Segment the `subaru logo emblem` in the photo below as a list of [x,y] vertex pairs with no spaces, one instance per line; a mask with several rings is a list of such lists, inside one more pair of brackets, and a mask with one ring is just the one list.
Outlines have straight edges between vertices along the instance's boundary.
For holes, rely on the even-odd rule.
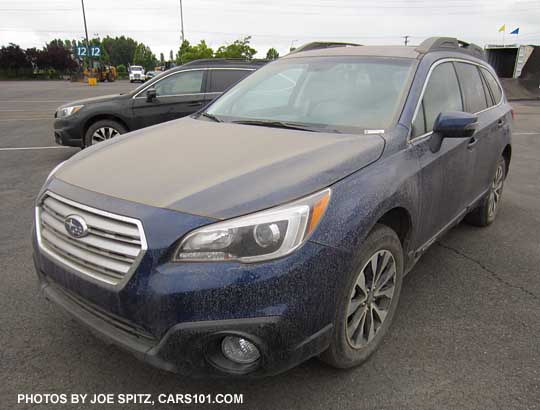
[[82,238],[88,234],[88,227],[85,221],[81,216],[75,215],[68,215],[64,221],[64,225],[66,230],[69,235],[75,238]]

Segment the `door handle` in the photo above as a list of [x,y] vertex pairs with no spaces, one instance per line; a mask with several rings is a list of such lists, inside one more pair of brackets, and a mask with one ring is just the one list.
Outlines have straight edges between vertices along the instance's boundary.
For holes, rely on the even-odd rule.
[[505,124],[505,120],[501,118],[501,120],[500,118],[497,122],[497,125],[499,128],[503,126]]
[[204,104],[201,102],[195,102],[191,103],[186,104],[190,107],[196,107],[201,106]]
[[475,137],[471,137],[467,145],[468,149],[472,149],[477,144],[479,140]]

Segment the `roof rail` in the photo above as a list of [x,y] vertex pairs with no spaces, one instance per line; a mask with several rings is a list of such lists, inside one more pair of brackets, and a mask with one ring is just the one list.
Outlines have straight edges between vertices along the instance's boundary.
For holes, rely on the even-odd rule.
[[312,42],[303,45],[295,49],[288,54],[291,54],[306,51],[338,47],[361,46],[361,44],[341,42]]
[[207,59],[200,59],[191,61],[182,65],[184,67],[188,66],[203,65],[213,66],[214,65],[237,65],[241,64],[252,65],[261,65],[266,64],[269,60],[259,59],[251,59],[251,60],[240,58],[209,58]]
[[462,52],[484,60],[485,60],[485,55],[484,51],[480,46],[450,37],[430,37],[422,42],[415,50],[422,54],[435,51],[450,51]]

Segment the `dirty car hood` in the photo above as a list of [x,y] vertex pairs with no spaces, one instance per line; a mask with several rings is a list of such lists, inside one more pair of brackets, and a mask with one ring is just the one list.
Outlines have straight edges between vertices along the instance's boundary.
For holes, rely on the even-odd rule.
[[69,102],[59,107],[59,109],[66,107],[77,105],[89,105],[109,101],[124,99],[129,98],[129,95],[125,94],[110,94],[112,95],[107,95],[88,98]]
[[254,126],[211,122],[189,118],[185,118],[130,133],[95,146],[76,155],[58,171],[55,177],[70,184],[105,195],[145,204],[218,219],[230,218],[287,202],[321,189],[377,160],[384,149],[384,139],[377,135],[352,135],[310,132]]

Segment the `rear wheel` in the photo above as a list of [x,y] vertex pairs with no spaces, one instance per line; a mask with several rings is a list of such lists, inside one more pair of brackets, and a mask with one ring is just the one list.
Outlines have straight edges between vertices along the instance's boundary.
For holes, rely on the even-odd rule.
[[377,225],[367,238],[362,247],[356,268],[350,273],[348,282],[343,291],[335,320],[334,330],[331,344],[327,351],[320,356],[322,360],[334,367],[341,368],[349,368],[363,363],[379,346],[391,323],[398,304],[401,288],[403,272],[403,259],[401,243],[393,230],[383,225]]
[[465,221],[470,224],[475,226],[484,227],[490,225],[495,219],[499,209],[503,191],[504,183],[506,176],[506,164],[504,158],[501,158],[498,163],[489,191],[478,207],[473,210],[466,216]]
[[127,132],[127,129],[123,125],[116,121],[112,120],[101,120],[92,124],[88,129],[85,135],[85,147],[87,147],[112,138],[119,135]]

